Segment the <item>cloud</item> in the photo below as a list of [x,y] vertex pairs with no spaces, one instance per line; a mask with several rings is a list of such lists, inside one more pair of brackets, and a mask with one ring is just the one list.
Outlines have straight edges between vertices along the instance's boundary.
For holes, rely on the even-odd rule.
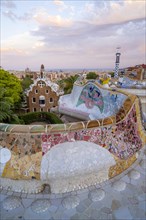
[[37,41],[32,48],[33,49],[35,49],[43,47],[45,44],[44,42],[38,41]]
[[69,8],[62,0],[55,0],[53,1],[54,3],[58,8],[58,9],[60,12]]
[[29,54],[30,53],[26,51],[21,49],[16,49],[12,47],[13,48],[9,47],[11,48],[2,48],[2,50],[1,50],[3,54],[4,56],[4,54],[7,55],[11,56],[16,55],[25,56]]
[[85,12],[90,13],[94,13],[94,9],[95,5],[94,3],[90,3],[88,2],[86,3],[84,8]]
[[18,16],[17,14],[10,10],[6,11],[4,11],[3,14],[4,16],[12,20],[13,21],[26,21],[31,20],[32,16],[32,13],[27,12],[22,15],[23,16]]
[[36,37],[30,35],[29,32],[25,32],[21,34],[14,35],[10,37],[5,40],[1,41],[1,49],[7,51],[10,49],[12,50],[16,50],[15,49],[19,51],[20,50],[24,50],[32,52],[31,51],[32,47],[36,45],[35,44],[40,40],[38,38],[34,38]]
[[86,20],[89,20],[90,17],[90,23],[101,24],[108,24],[113,23],[111,24],[117,23],[124,22],[124,21],[136,19],[141,18],[145,18],[146,14],[145,13],[146,2],[144,1],[134,1],[128,0],[130,1],[92,1],[89,3],[87,3],[82,11],[82,16],[84,16]]
[[55,5],[60,6],[64,5],[65,3],[61,0],[55,0],[53,1]]
[[2,0],[1,2],[1,6],[9,9],[10,8],[16,8],[16,3],[15,5],[14,1],[10,0]]
[[35,20],[36,21],[41,25],[44,26],[50,26],[50,27],[54,26],[63,27],[71,25],[71,23],[72,23],[70,19],[64,19],[59,15],[50,15],[44,10],[45,11],[41,11],[35,14],[33,17]]
[[[44,41],[52,44],[53,43],[62,42],[62,44],[74,43],[82,41],[86,41],[86,39],[90,39],[95,40],[93,39],[99,38],[97,39],[104,37],[117,36],[129,34],[133,35],[134,34],[139,35],[140,32],[141,34],[143,29],[144,31],[145,22],[143,18],[138,18],[140,19],[135,19],[132,21],[125,21],[120,23],[110,24],[102,24],[100,25],[96,24],[92,24],[88,22],[79,22],[75,21],[71,23],[67,26],[61,25],[59,27],[56,25],[52,26],[52,22],[48,20],[48,23],[40,26],[38,30],[34,31],[31,31],[31,34],[35,36],[39,36],[43,37]],[[64,20],[62,20],[62,24],[65,24]]]
[[65,10],[67,10],[70,14],[71,16],[74,15],[74,6],[71,5],[69,1],[69,4],[65,4],[65,2],[61,0],[55,0],[53,1],[55,5],[56,6],[57,6],[59,12],[61,12]]
[[[132,1],[92,1],[84,3],[84,10],[81,11],[76,9],[76,17],[65,16],[57,11],[65,4],[68,8],[70,6],[61,1],[56,1],[56,5],[58,9],[55,14],[48,13],[47,9],[39,9],[29,13],[23,14],[19,16],[10,10],[7,11],[6,16],[15,21],[32,19],[35,23],[36,28],[28,33],[24,33],[13,37],[3,43],[3,61],[5,57],[5,62],[12,59],[17,65],[17,62],[12,58],[14,53],[14,58],[24,56],[21,54],[28,54],[25,60],[25,62],[28,62],[28,66],[31,59],[34,66],[39,62],[51,67],[51,68],[60,66],[62,68],[66,66],[75,67],[81,67],[85,68],[92,67],[114,67],[115,57],[115,50],[117,46],[121,46],[121,67],[144,62],[145,53],[144,49],[145,41],[145,15],[143,2],[136,3]],[[23,58],[20,62],[24,62]]]
[[3,12],[3,14],[4,16],[9,18],[10,19],[14,21],[17,17],[15,13],[10,10]]
[[[140,53],[139,60],[143,60],[144,54],[141,50],[141,46],[144,42],[145,30],[144,32],[145,24],[145,19],[141,18],[128,21],[130,20],[119,23],[109,24],[102,24],[100,25],[96,24],[92,24],[88,22],[81,22],[77,21],[72,23],[72,25],[64,27],[52,26],[51,29],[49,23],[46,25],[41,25],[38,30],[30,32],[33,36],[37,36],[42,38],[43,46],[37,49],[43,54],[44,53],[50,56],[67,56],[66,59],[71,58],[71,57],[76,60],[76,56],[80,61],[80,56],[84,60],[87,56],[89,60],[87,63],[92,63],[91,60],[93,61],[95,66],[95,59],[97,59],[97,64],[99,61],[99,65],[103,63],[103,60],[110,66],[113,59],[113,64],[114,66],[115,54],[115,49],[119,44],[122,48],[122,52],[126,54],[126,59],[127,59],[127,54],[133,56]],[[128,65],[128,60],[123,61],[122,66],[124,63]],[[138,58],[136,62],[138,64]]]

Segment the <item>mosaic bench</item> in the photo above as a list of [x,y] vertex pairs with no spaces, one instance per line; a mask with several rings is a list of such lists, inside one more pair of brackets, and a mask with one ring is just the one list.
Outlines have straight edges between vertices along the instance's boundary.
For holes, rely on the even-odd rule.
[[[91,143],[97,146],[97,150],[102,147],[105,152],[110,154],[114,160],[115,164],[110,163],[107,167],[108,173],[102,180],[109,179],[121,173],[137,160],[137,154],[141,148],[145,145],[146,138],[143,126],[141,122],[141,112],[139,104],[139,100],[136,96],[124,93],[127,97],[123,103],[117,114],[102,119],[62,124],[50,125],[22,125],[0,124],[0,155],[1,171],[0,169],[1,181],[1,186],[5,189],[10,189],[16,191],[35,193],[37,193],[42,190],[44,184],[50,184],[53,192],[61,192],[60,188],[55,187],[55,181],[52,176],[52,168],[50,165],[51,172],[49,177],[48,172],[49,166],[44,166],[44,159],[48,160],[50,155],[54,155],[51,161],[57,161],[53,152],[58,148],[58,155],[67,144],[71,142],[76,143],[81,141]],[[86,173],[82,176],[82,180],[79,179],[74,185],[73,179],[68,171],[68,179],[71,178],[72,186],[70,187],[62,188],[62,191],[71,191],[75,189],[84,188],[90,185],[97,183],[98,178],[94,181],[87,182],[85,179],[87,179]],[[101,162],[99,157],[97,156],[96,160],[97,167],[92,164],[94,173],[99,173],[96,171],[103,170],[98,168],[97,160]],[[92,149],[92,145],[89,145],[89,149]],[[42,178],[45,174],[48,178]],[[85,143],[85,150],[87,149],[87,145]],[[83,151],[83,145],[80,150]],[[54,187],[53,189],[52,183],[54,183]],[[73,146],[76,150],[76,145]],[[63,159],[61,164],[64,164]],[[67,157],[70,155],[66,153]],[[90,154],[92,150],[89,150]]]
[[116,114],[122,106],[124,102],[127,97],[125,94],[116,92],[111,89],[106,89],[97,82],[88,81],[81,85],[76,82],[74,84],[71,94],[64,95],[59,98],[59,104],[58,109],[59,113],[64,114],[78,118],[82,120],[90,120],[104,118],[111,116]]
[[63,193],[83,188],[86,186],[94,185],[96,183],[100,183],[108,179],[110,167],[116,164],[115,159],[109,151],[98,145],[90,142],[84,141],[75,141],[71,142],[66,142],[61,144],[57,144],[51,151],[46,153],[42,160],[41,166],[46,168],[46,170],[42,170],[41,175],[41,179],[47,184],[49,179],[49,184],[51,188],[51,192],[56,193]]
[[128,76],[123,76],[125,77],[120,77],[118,80],[119,84],[118,82],[118,87],[123,88],[129,88],[133,89],[131,88],[135,89],[134,88],[138,90],[139,89],[146,89],[146,82],[145,78],[144,80],[139,80],[136,78],[131,78]]

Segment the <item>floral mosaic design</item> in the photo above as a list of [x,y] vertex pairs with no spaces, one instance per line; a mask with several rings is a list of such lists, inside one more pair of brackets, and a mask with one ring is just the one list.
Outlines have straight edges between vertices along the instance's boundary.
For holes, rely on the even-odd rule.
[[93,108],[95,104],[98,108],[99,108],[102,113],[104,106],[103,98],[101,92],[97,87],[98,86],[96,86],[92,84],[87,84],[83,89],[81,93],[76,106],[78,106],[83,103],[85,103],[85,106],[89,109]]
[[61,143],[69,141],[77,141],[81,140],[86,141],[93,142],[107,149],[113,154],[119,158],[122,159],[127,159],[136,153],[142,146],[142,141],[139,136],[138,132],[138,128],[136,114],[136,110],[134,105],[129,114],[126,118],[126,119],[119,123],[115,125],[96,128],[91,129],[68,132],[55,134],[43,134],[42,137],[42,148],[43,154],[47,153],[48,150],[55,145]]

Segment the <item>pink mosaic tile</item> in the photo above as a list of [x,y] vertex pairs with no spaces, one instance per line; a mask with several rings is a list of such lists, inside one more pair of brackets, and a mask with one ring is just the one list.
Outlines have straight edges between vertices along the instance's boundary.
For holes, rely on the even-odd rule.
[[106,147],[110,152],[114,154],[121,159],[126,159],[130,157],[142,147],[142,142],[138,133],[136,114],[135,106],[134,105],[130,112],[124,120],[115,125],[108,126],[97,128],[80,130],[78,131],[62,133],[54,134],[48,134],[48,136],[45,134],[42,135],[42,148],[43,154],[47,152],[52,147],[56,145],[57,144],[62,143],[68,141],[77,141],[82,140],[86,141],[93,142],[103,147]]

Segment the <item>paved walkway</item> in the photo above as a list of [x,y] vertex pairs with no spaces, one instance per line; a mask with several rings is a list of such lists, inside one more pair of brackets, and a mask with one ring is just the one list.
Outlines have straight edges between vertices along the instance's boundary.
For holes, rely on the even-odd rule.
[[40,220],[46,219],[51,220],[59,219],[57,220],[64,220],[69,219],[73,220],[82,219],[80,220],[88,219],[95,220],[102,219],[106,220],[108,219],[131,220],[129,219],[138,220],[142,220],[146,219],[146,153],[146,149],[142,149],[139,156],[137,161],[130,168],[120,175],[108,181],[101,184],[96,185],[83,190],[73,192],[64,194],[49,194],[49,188],[50,187],[46,186],[43,192],[38,194],[29,194],[17,193],[9,191],[1,190],[0,205],[0,220],[14,220],[18,219],[27,220],[31,220],[35,219]]

